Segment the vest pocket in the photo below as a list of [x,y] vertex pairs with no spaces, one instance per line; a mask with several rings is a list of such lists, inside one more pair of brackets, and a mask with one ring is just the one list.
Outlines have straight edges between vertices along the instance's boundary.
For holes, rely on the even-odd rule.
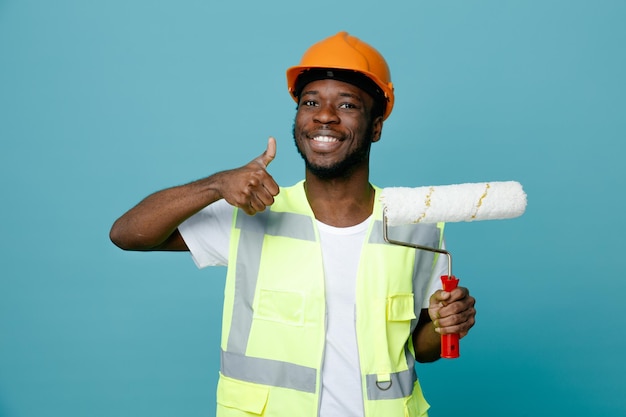
[[401,321],[409,321],[416,318],[414,308],[414,295],[410,293],[408,294],[400,294],[390,295],[387,300],[387,320],[392,322]]
[[303,326],[304,322],[305,296],[303,292],[279,290],[275,290],[260,288],[258,296],[258,303],[254,312],[254,317],[257,319],[266,320],[296,326]]
[[387,296],[386,315],[386,338],[388,357],[391,362],[392,369],[401,370],[407,366],[406,354],[404,350],[405,346],[411,335],[411,321],[416,318],[414,310],[414,298],[412,293],[405,293],[403,294],[395,294]]
[[239,416],[259,416],[263,415],[267,402],[269,394],[269,388],[265,386],[245,382],[237,380],[220,375],[217,392],[218,417]]

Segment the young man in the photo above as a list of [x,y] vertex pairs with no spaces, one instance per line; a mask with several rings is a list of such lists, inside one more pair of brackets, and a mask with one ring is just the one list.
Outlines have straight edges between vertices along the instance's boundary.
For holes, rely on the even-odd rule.
[[[440,334],[459,333],[464,336],[475,323],[474,299],[464,287],[446,293],[439,289],[439,276],[446,273],[445,262],[431,253],[387,244],[381,238],[382,209],[378,199],[379,189],[369,183],[369,156],[371,144],[380,139],[384,121],[393,108],[393,87],[385,60],[374,48],[343,31],[312,46],[304,55],[300,64],[287,70],[289,91],[298,104],[293,133],[296,145],[305,163],[305,179],[292,187],[280,188],[266,170],[276,153],[276,141],[270,137],[264,153],[243,167],[218,173],[185,185],[162,190],[146,198],[116,221],[111,230],[111,240],[126,250],[189,250],[198,266],[228,265],[225,293],[217,416],[422,416],[428,408],[414,370],[415,361],[425,362],[437,360],[440,350]],[[442,232],[434,225],[411,225],[398,230],[426,246],[442,247]]]

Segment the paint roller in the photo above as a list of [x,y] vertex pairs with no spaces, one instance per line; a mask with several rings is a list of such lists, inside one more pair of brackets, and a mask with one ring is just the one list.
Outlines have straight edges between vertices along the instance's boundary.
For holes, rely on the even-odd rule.
[[[439,253],[448,256],[448,274],[440,277],[444,291],[451,291],[458,286],[459,281],[452,273],[452,265],[451,254],[446,250],[390,239],[388,231],[389,226],[397,226],[407,224],[450,222],[468,222],[484,220],[508,219],[520,216],[524,213],[527,202],[526,195],[520,183],[513,181],[473,183],[412,188],[406,187],[388,187],[382,189],[380,200],[383,206],[383,238],[388,243]],[[441,338],[441,358],[459,358],[459,334],[443,334]]]

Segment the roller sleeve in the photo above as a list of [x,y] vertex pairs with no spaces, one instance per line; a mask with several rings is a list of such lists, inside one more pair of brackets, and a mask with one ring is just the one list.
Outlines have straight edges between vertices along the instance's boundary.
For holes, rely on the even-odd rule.
[[415,223],[466,222],[484,220],[507,219],[517,217],[523,214],[526,208],[527,200],[526,195],[520,183],[515,181],[472,183],[452,185],[418,187],[414,188],[404,187],[388,187],[383,189],[380,199],[390,226]]

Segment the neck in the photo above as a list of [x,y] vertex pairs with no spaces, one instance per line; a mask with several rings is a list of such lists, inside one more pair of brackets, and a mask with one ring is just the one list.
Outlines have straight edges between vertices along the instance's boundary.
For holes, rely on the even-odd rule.
[[372,214],[374,205],[375,191],[368,179],[368,172],[354,173],[346,178],[320,179],[307,171],[305,178],[305,190],[308,201],[315,215],[316,219],[326,224],[337,227],[349,227],[363,222]]

